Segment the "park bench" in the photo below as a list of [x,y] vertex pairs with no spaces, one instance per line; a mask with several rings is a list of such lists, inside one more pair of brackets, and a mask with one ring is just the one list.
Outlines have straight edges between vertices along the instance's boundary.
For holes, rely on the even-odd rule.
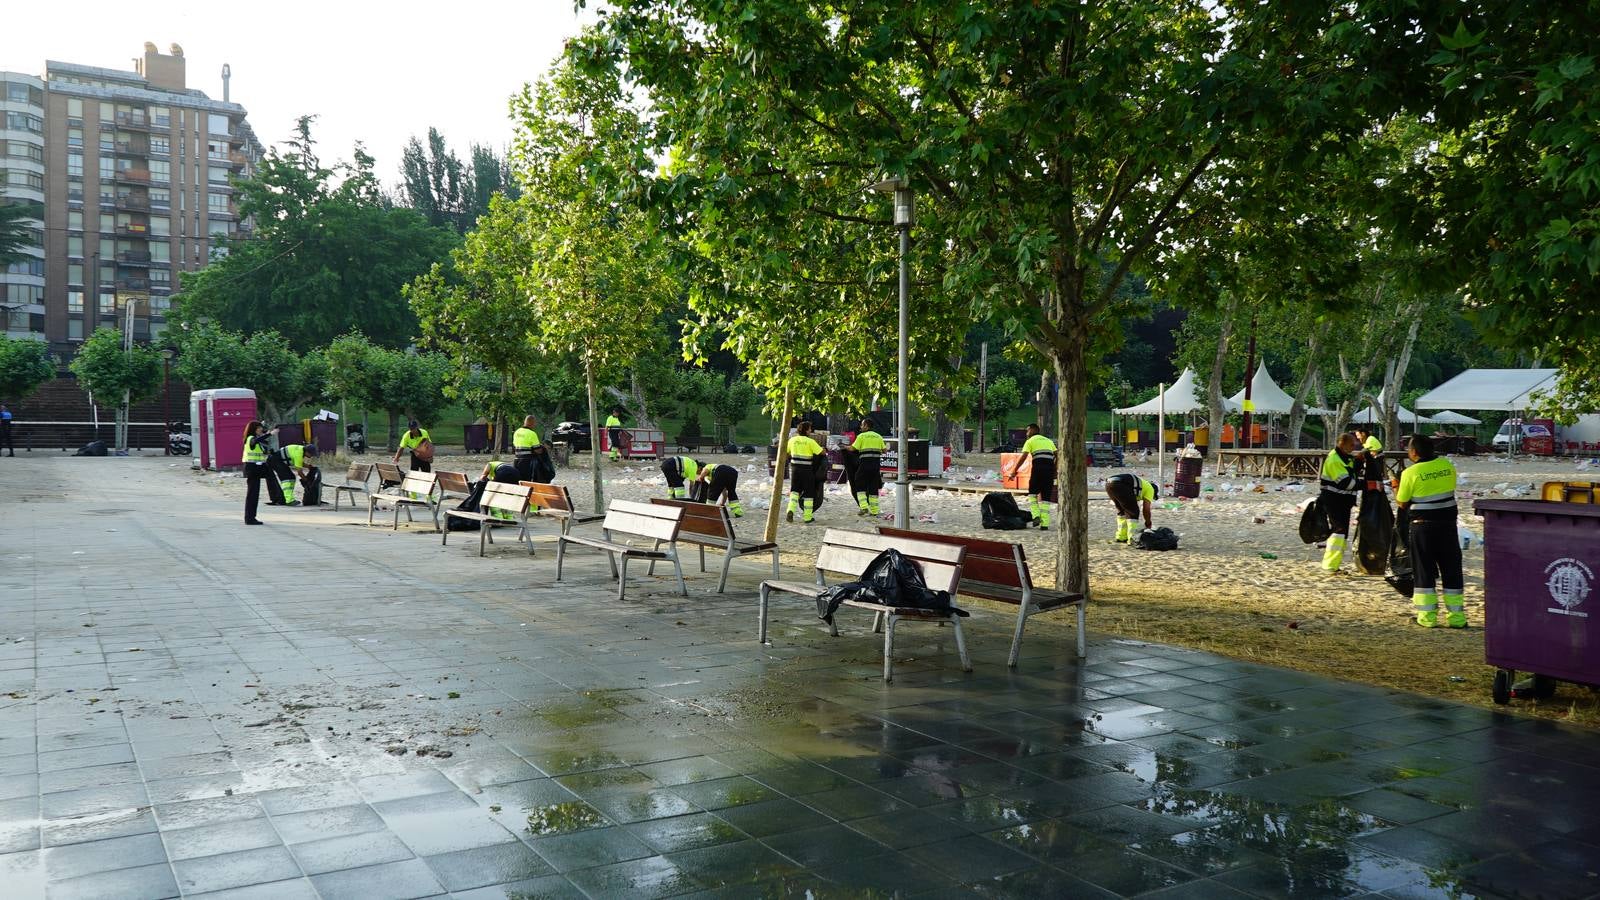
[[1082,594],[1037,587],[1033,585],[1023,546],[1016,543],[900,529],[881,525],[877,532],[886,536],[903,537],[965,547],[960,592],[967,595],[1019,606],[1007,667],[1017,666],[1025,624],[1030,616],[1071,606],[1076,608],[1077,654],[1080,659],[1086,656],[1086,631],[1085,627],[1086,597]]
[[679,540],[698,545],[701,572],[705,572],[705,551],[707,547],[723,551],[724,557],[717,593],[724,593],[732,559],[747,555],[770,552],[772,559],[772,573],[775,578],[779,575],[779,551],[776,542],[741,541],[735,536],[732,520],[727,507],[720,505],[671,499],[651,498],[651,504],[680,508],[684,511]]
[[561,526],[561,534],[569,534],[572,526],[604,520],[604,513],[578,511],[573,504],[568,487],[529,481],[523,481],[519,483],[530,488],[529,501],[530,509],[540,516],[558,519]]
[[441,506],[447,501],[452,499],[463,500],[470,496],[473,486],[464,473],[453,472],[444,470],[435,470],[436,481],[439,487],[439,501]]
[[404,510],[409,522],[414,522],[410,507],[419,506],[428,508],[435,530],[439,530],[439,503],[437,497],[437,480],[435,474],[430,472],[407,472],[397,489],[370,493],[368,497],[369,514],[368,525],[373,524],[373,514],[378,504],[388,502],[394,507],[394,519],[393,528],[397,531],[400,512]]
[[[518,540],[527,538],[527,525],[529,489],[523,485],[489,482],[479,501],[479,511],[473,512],[447,508],[443,513],[442,546],[447,545],[450,519],[454,518],[478,522],[480,534],[480,557],[486,556],[486,544],[493,543],[492,528],[514,526],[519,529]],[[531,539],[528,543],[529,554],[534,553]]]
[[[558,537],[556,581],[561,581],[565,549],[570,543],[599,549],[606,553],[612,576],[618,580],[618,601],[624,598],[628,563],[632,559],[648,559],[653,563],[660,560],[670,560],[674,566],[680,594],[688,596],[677,552],[677,541],[684,514],[684,510],[613,499],[602,522],[602,538],[583,537],[564,533]],[[617,540],[617,537],[652,541],[651,547],[644,547]]]
[[377,473],[379,482],[378,490],[389,490],[396,489],[404,479],[405,471],[393,463],[380,463],[374,464],[373,469]]
[[346,472],[344,482],[333,487],[335,500],[334,507],[338,510],[341,493],[349,493],[353,507],[357,494],[371,494],[370,480],[375,467],[371,464],[351,464]]
[[[825,577],[828,572],[845,575],[851,580],[860,579],[873,560],[884,550],[895,548],[917,565],[930,589],[947,591],[954,595],[960,582],[965,548],[936,542],[830,528],[824,535],[815,565],[816,583],[765,580],[760,587],[758,637],[763,644],[768,644],[768,616],[770,595],[775,592],[799,595],[816,602],[827,588]],[[972,671],[959,616],[954,611],[890,606],[859,600],[847,600],[841,605],[874,612],[874,634],[881,629],[885,635],[883,677],[885,682],[892,681],[893,644],[896,627],[900,620],[951,622],[963,671]],[[830,634],[838,636],[837,624],[830,622]]]

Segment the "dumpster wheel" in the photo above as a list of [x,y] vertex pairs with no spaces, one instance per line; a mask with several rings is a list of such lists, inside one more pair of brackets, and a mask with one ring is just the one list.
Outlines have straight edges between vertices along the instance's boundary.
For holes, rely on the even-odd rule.
[[1492,696],[1493,702],[1499,705],[1505,705],[1509,703],[1511,696],[1511,688],[1514,677],[1514,671],[1506,669],[1497,669],[1492,682]]

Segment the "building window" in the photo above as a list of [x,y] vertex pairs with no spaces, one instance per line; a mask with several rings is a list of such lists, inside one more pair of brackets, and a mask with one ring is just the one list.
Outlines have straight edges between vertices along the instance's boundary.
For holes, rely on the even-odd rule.
[[67,144],[72,147],[80,147],[84,146],[84,137],[82,128],[69,128],[67,139]]
[[100,155],[98,159],[99,173],[100,178],[108,180],[114,178],[116,171],[116,161],[113,157],[106,155]]
[[27,257],[9,265],[6,270],[7,274],[19,275],[44,276],[44,260],[34,257]]
[[208,211],[213,212],[227,213],[229,209],[229,196],[226,194],[211,192],[207,194],[207,205]]
[[67,159],[67,170],[69,176],[73,176],[82,177],[84,173],[84,155],[80,152],[69,152]]
[[69,290],[67,293],[67,311],[70,313],[82,314],[84,310],[84,292],[80,290]]
[[37,190],[43,190],[43,176],[39,174],[20,170],[0,170],[4,177],[0,178],[0,182],[11,186],[29,188]]
[[67,112],[69,117],[82,118],[83,114],[83,100],[80,98],[68,98],[67,103]]
[[99,312],[103,315],[114,315],[117,307],[116,296],[115,292],[101,292],[99,295]]
[[76,210],[68,212],[68,229],[74,231],[82,231],[84,226],[84,213],[80,210]]
[[78,285],[83,284],[84,267],[82,263],[69,263],[67,280],[69,284]]
[[149,277],[153,285],[165,285],[170,284],[171,278],[171,273],[170,269],[164,268],[152,268],[149,273]]
[[69,257],[83,258],[84,253],[84,238],[80,236],[69,236],[67,239],[67,252]]
[[158,263],[166,263],[170,261],[170,245],[168,241],[152,241],[149,246],[152,261]]
[[43,287],[33,285],[11,284],[6,286],[5,297],[7,304],[15,306],[19,305],[38,304],[43,303]]
[[115,249],[115,241],[111,238],[103,237],[99,239],[99,248],[98,253],[101,258],[106,259],[110,259],[114,257]]
[[228,116],[219,114],[210,114],[208,117],[209,126],[208,133],[214,135],[226,135],[230,134]]
[[169,161],[153,160],[149,162],[150,170],[150,175],[152,183],[165,184],[170,183],[170,179],[171,165]]
[[170,139],[164,136],[158,137],[153,135],[150,139],[149,153],[159,155],[170,155]]
[[83,341],[84,324],[82,318],[70,318],[68,321],[67,339],[71,341]]
[[[109,233],[113,231],[116,225],[116,218],[113,214],[105,213],[101,213],[99,217],[99,229],[101,233]],[[127,216],[125,214],[122,219],[127,220]]]
[[110,123],[114,122],[114,107],[112,103],[108,102],[100,102],[98,113],[100,122],[105,123]]
[[157,236],[166,236],[170,235],[170,218],[165,216],[152,216],[150,219],[150,234]]
[[227,147],[225,143],[214,141],[207,141],[207,158],[215,160],[225,160],[227,157]]
[[6,125],[9,129],[39,134],[43,134],[43,120],[38,116],[25,113],[7,111],[6,116]]
[[98,142],[99,150],[104,154],[109,154],[113,153],[115,148],[113,133],[108,130],[100,130],[98,138]]
[[157,126],[162,127],[170,127],[171,123],[170,108],[163,106],[154,106],[150,108],[152,122]]
[[26,160],[39,163],[44,162],[44,147],[26,142],[12,140],[14,141],[0,141],[0,154],[8,158]]
[[227,168],[213,167],[208,168],[208,181],[214,184],[221,184],[226,185],[229,181],[229,172]]
[[157,189],[153,188],[148,191],[149,201],[153,208],[162,209],[170,207],[170,192],[166,189]]

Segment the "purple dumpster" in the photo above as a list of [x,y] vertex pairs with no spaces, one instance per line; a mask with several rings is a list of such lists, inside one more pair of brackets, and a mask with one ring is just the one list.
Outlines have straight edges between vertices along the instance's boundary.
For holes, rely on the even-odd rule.
[[[1494,701],[1503,704],[1514,696],[1549,696],[1558,680],[1600,686],[1600,593],[1596,593],[1596,574],[1600,569],[1600,506],[1583,503],[1511,500],[1478,500],[1474,510],[1484,518],[1485,576],[1485,652],[1487,664],[1497,667],[1493,689]],[[1534,675],[1529,686],[1513,684],[1517,671]]]

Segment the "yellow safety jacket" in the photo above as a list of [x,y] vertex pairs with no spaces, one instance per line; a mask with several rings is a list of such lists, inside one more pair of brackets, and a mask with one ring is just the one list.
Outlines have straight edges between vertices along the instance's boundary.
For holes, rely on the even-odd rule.
[[675,472],[686,481],[691,481],[695,479],[701,466],[692,457],[680,456],[669,458]]
[[411,434],[409,429],[402,433],[399,442],[399,448],[403,450],[410,450],[419,446],[422,441],[430,440],[429,432],[425,429],[418,428],[418,435],[414,436]]
[[1415,463],[1402,472],[1396,500],[1408,509],[1412,520],[1416,522],[1456,522],[1458,511],[1456,498],[1457,472],[1452,463],[1443,456]]
[[268,457],[268,453],[258,437],[247,435],[244,440],[243,463],[265,463]]
[[1058,447],[1053,440],[1041,434],[1036,434],[1026,440],[1021,449],[1022,453],[1029,454],[1034,462],[1047,461],[1054,463]]
[[283,452],[287,462],[293,468],[301,468],[304,464],[304,445],[288,445],[283,448]]
[[1350,460],[1335,449],[1329,451],[1321,469],[1319,482],[1322,490],[1326,492],[1353,496],[1358,494],[1360,483],[1349,467]]
[[858,433],[851,445],[852,449],[856,450],[862,458],[872,457],[876,459],[886,448],[886,443],[880,434],[871,430],[866,430]]
[[1363,449],[1372,454],[1376,454],[1382,451],[1383,446],[1380,440],[1374,435],[1369,435],[1363,443]]
[[608,416],[605,422],[605,427],[610,428],[619,427],[623,424],[620,419],[613,415],[614,416]]
[[793,468],[808,468],[812,465],[815,458],[825,454],[825,450],[813,439],[806,435],[798,434],[788,439],[788,451]]
[[520,427],[513,433],[513,448],[517,451],[529,451],[540,446],[540,438],[535,430],[525,427]]

